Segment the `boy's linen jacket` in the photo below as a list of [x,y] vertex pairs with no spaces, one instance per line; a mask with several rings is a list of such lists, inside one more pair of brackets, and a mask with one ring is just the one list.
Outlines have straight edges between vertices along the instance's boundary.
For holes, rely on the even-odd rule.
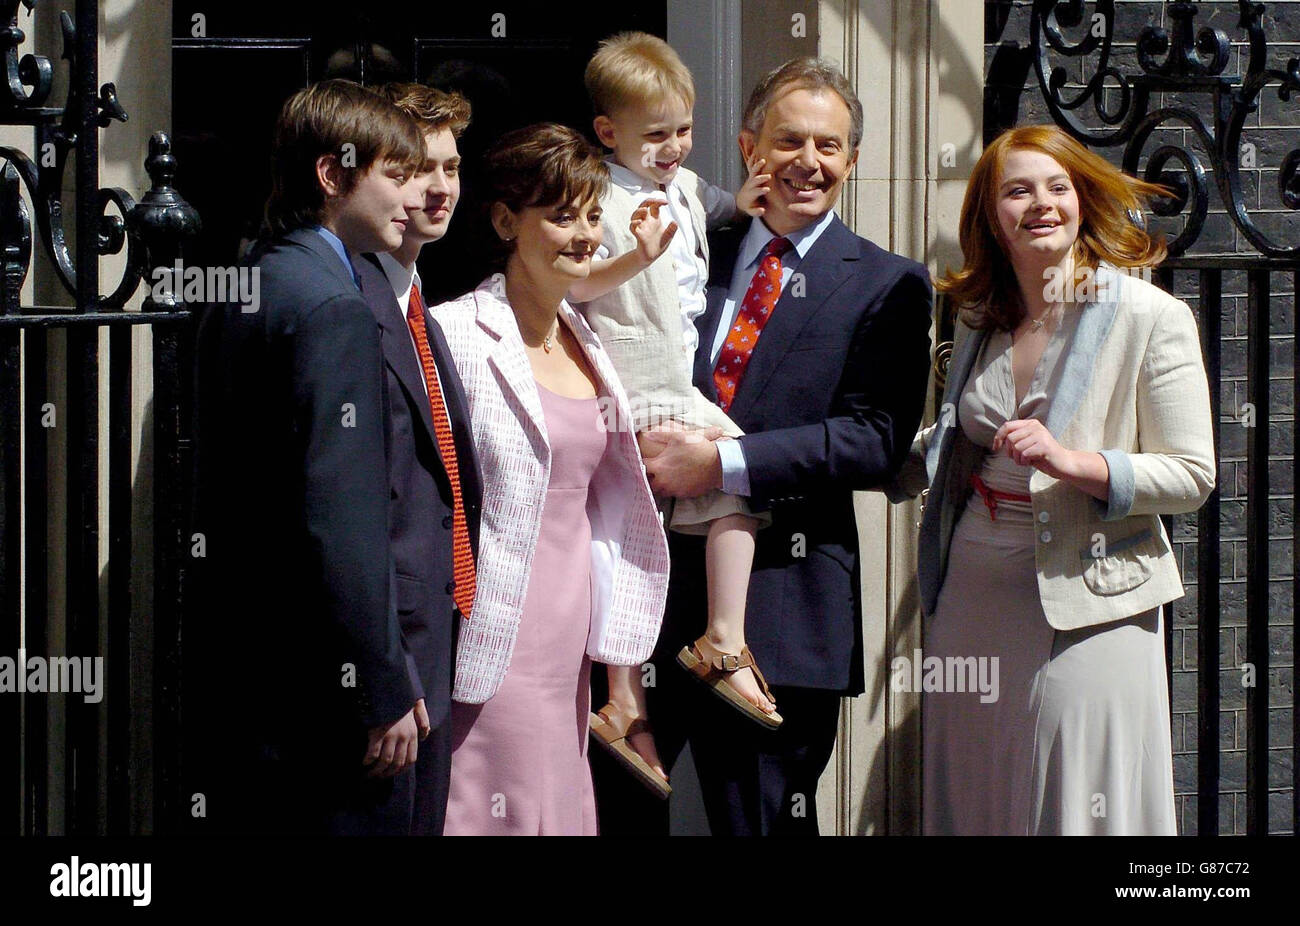
[[[1030,478],[1038,584],[1044,612],[1052,628],[1069,630],[1123,619],[1182,596],[1184,590],[1160,515],[1197,511],[1213,489],[1216,469],[1208,390],[1196,323],[1188,306],[1149,283],[1102,263],[1095,276],[1095,300],[1085,303],[1072,343],[1066,345],[1059,391],[1052,400],[1044,426],[1065,449],[1101,452],[1109,467],[1109,497],[1106,503],[1037,470]],[[918,433],[905,469],[885,493],[896,502],[929,487],[919,541],[918,577],[924,614],[933,615],[946,571],[953,530],[970,494],[969,479],[979,469],[986,450],[970,442],[959,425],[955,409],[988,333],[959,324],[939,421]]]
[[[504,275],[494,274],[469,293],[430,309],[445,334],[468,399],[473,437],[484,477],[476,595],[470,618],[461,622],[453,698],[464,703],[483,703],[497,691],[508,669],[526,594],[550,476],[551,455],[540,398],[513,311],[506,300]],[[605,351],[587,324],[566,302],[561,304],[560,317],[576,337],[596,373],[603,417],[617,438],[593,473],[587,507],[592,537],[592,610],[587,653],[593,660],[620,665],[636,665],[650,657],[660,629],[668,583],[668,545],[632,429],[627,399]]]

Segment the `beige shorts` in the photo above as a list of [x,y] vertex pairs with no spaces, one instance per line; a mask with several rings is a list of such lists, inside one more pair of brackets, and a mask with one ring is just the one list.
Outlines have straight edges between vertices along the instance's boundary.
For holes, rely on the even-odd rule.
[[756,519],[760,528],[771,524],[771,513],[763,512],[752,514],[745,498],[714,490],[700,497],[661,500],[660,504],[665,516],[665,526],[678,533],[694,535],[707,535],[712,522],[722,517],[735,514],[740,514]]

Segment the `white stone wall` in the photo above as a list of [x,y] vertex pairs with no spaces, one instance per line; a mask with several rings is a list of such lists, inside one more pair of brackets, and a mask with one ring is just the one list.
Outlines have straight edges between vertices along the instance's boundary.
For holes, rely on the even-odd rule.
[[[927,264],[933,273],[961,260],[956,241],[956,221],[968,174],[981,150],[983,48],[983,5],[977,0],[825,0],[820,5],[819,54],[840,61],[863,103],[866,131],[856,169],[844,189],[840,212],[851,228],[881,246]],[[916,538],[919,505],[890,506],[878,493],[859,493],[856,502],[862,558],[866,694],[843,702],[838,746],[820,786],[818,804],[822,832],[842,834],[903,834],[919,832],[919,703],[916,695],[889,691],[889,662],[895,654],[910,652],[921,640],[915,584]]]

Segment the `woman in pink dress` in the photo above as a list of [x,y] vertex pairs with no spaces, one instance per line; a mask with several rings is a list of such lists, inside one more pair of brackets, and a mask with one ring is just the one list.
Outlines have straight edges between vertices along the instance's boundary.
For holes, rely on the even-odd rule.
[[[466,389],[473,433],[483,471],[484,500],[474,610],[460,629],[452,716],[453,759],[445,832],[450,835],[595,835],[596,815],[587,754],[591,660],[610,663],[611,700],[624,719],[645,719],[645,696],[634,667],[649,657],[658,634],[667,589],[667,545],[631,429],[627,401],[600,342],[563,297],[574,281],[585,277],[600,239],[598,196],[609,177],[599,154],[576,131],[546,123],[504,135],[486,159],[485,179],[492,224],[504,253],[504,274],[493,274],[474,291],[431,310],[442,326]],[[634,732],[626,741],[650,767],[663,774],[649,732]]]

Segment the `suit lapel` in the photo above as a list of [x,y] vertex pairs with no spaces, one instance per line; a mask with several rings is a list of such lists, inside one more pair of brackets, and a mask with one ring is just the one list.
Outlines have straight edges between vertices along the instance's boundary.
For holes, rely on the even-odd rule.
[[959,395],[986,340],[989,333],[987,329],[975,329],[964,339],[959,350],[953,354],[946,377],[943,404],[955,404]]
[[989,333],[987,329],[975,329],[963,340],[952,356],[947,374],[944,394],[937,428],[928,448],[926,463],[930,484],[934,485],[940,456],[946,451],[949,439],[955,432],[957,421],[956,404]]
[[[419,416],[429,437],[437,448],[429,398],[425,388],[423,371],[416,354],[409,328],[386,275],[373,255],[364,255],[358,264],[366,299],[381,329],[381,343],[385,360],[407,394],[408,401],[419,409]],[[432,329],[432,325],[426,311],[426,328]],[[433,338],[430,330],[431,348]]]
[[741,415],[757,396],[761,395],[767,382],[810,321],[827,303],[830,297],[850,275],[858,260],[858,247],[852,234],[837,217],[821,234],[788,282],[757,341],[731,407],[732,416]]
[[[407,398],[417,409],[429,442],[442,464],[441,479],[447,479],[446,464],[437,437],[423,371],[414,347],[409,327],[386,275],[374,255],[364,255],[357,265],[362,278],[366,298],[380,326],[382,348],[386,362],[407,394]],[[482,480],[471,434],[467,400],[444,334],[426,307],[424,312],[428,341],[437,371],[440,389],[450,424],[458,462],[459,480],[472,540],[477,543]]]
[[699,341],[694,360],[693,381],[703,394],[711,400],[717,402],[716,386],[713,379],[712,346],[715,339],[723,305],[729,292],[726,286],[714,286],[706,290],[706,311],[696,319]]
[[1070,425],[1089,386],[1094,372],[1099,352],[1115,320],[1119,296],[1119,288],[1125,284],[1121,275],[1102,265],[1095,276],[1097,300],[1084,305],[1072,342],[1067,347],[1059,383],[1044,423],[1050,434],[1059,439]]
[[715,260],[710,266],[709,280],[706,290],[706,311],[695,320],[699,341],[694,360],[693,381],[697,388],[712,401],[717,402],[716,386],[713,381],[712,346],[716,336],[723,306],[729,293],[735,262],[749,226],[747,222],[741,226],[720,233],[710,251]]
[[531,429],[543,448],[548,446],[543,413],[531,366],[528,361],[513,312],[505,301],[503,293],[498,294],[495,286],[481,287],[475,291],[476,319],[481,328],[497,340],[488,357],[488,364],[496,371],[505,394],[513,397],[516,404],[525,412],[524,424]]

